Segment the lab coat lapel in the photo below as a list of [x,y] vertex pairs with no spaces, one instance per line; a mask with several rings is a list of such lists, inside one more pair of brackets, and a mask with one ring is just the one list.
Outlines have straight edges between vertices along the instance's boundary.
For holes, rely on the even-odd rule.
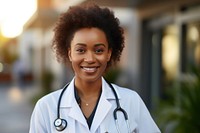
[[95,132],[105,118],[108,113],[110,110],[112,106],[112,105],[109,100],[110,99],[115,99],[115,97],[113,95],[112,91],[108,85],[102,77],[102,92],[98,105],[93,121],[91,128],[91,132]]
[[86,127],[88,127],[87,122],[86,124],[86,120],[83,115],[82,112],[79,107],[77,103],[74,103],[70,109],[68,116],[82,124]]
[[68,114],[65,114],[69,117],[70,117],[75,120],[79,122],[85,126],[85,127],[89,127],[88,126],[84,117],[81,110],[80,109],[75,99],[74,92],[74,79],[73,79],[67,88],[64,94],[63,95],[63,100],[62,98],[60,108],[69,110],[65,112],[68,112]]

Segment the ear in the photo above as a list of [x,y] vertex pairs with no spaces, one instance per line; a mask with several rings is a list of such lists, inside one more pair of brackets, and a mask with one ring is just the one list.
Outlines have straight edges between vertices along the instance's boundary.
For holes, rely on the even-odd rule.
[[68,48],[68,56],[70,63],[72,59],[71,56],[71,48]]
[[112,53],[112,49],[108,49],[108,55],[107,60],[109,63]]

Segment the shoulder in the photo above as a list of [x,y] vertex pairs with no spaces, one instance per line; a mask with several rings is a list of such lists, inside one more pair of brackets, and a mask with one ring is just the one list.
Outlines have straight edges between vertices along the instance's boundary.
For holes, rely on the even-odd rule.
[[57,90],[48,94],[47,94],[39,99],[36,104],[36,106],[46,107],[50,108],[48,107],[56,106],[61,92],[63,90],[59,89],[61,90]]
[[141,102],[143,102],[143,101],[142,99],[136,91],[132,90],[129,88],[122,87],[115,84],[112,84],[116,91],[118,96],[122,103],[127,104],[136,106],[137,108],[139,107]]
[[135,116],[136,116],[140,114],[140,109],[143,105],[143,101],[137,92],[128,88],[117,86],[119,85],[112,84],[116,91],[120,101],[121,106],[128,111],[129,109],[130,113],[134,111],[135,113],[134,112]]
[[122,87],[115,84],[112,84],[113,86],[119,94],[118,95],[122,97],[126,96],[127,98],[127,96],[130,97],[135,98],[139,98],[140,97],[137,92],[129,88]]

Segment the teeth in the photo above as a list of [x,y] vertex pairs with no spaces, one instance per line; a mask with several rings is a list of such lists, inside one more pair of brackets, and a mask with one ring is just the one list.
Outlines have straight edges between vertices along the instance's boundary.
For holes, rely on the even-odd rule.
[[83,67],[84,70],[87,71],[92,72],[96,71],[96,67],[92,68]]

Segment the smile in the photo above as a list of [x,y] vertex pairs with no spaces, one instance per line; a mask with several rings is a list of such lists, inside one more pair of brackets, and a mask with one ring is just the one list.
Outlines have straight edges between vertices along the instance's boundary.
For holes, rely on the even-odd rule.
[[87,72],[91,73],[97,71],[98,67],[80,67],[86,72]]

